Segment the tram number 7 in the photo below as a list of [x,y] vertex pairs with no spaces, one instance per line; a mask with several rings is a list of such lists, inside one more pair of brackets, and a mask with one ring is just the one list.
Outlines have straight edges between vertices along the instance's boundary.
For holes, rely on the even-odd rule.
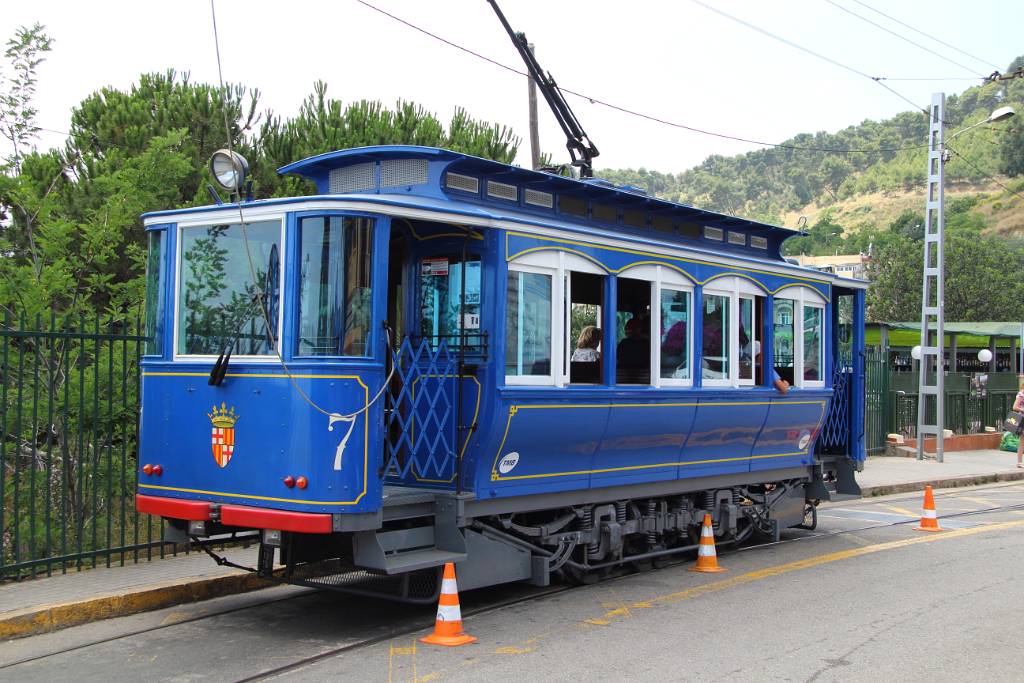
[[334,432],[334,424],[338,422],[345,422],[349,423],[348,428],[338,445],[336,449],[333,469],[337,471],[341,469],[343,455],[350,437],[353,431],[357,416],[344,416],[337,414],[330,414],[328,417],[329,422],[328,427],[328,431]]

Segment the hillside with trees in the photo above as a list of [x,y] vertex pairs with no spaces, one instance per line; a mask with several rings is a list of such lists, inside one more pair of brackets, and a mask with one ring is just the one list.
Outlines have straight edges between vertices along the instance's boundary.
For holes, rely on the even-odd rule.
[[[883,122],[867,121],[834,133],[801,134],[770,148],[731,157],[712,156],[693,169],[674,174],[643,169],[598,169],[597,175],[613,182],[641,187],[654,195],[704,208],[804,230],[808,234],[788,240],[784,248],[788,255],[871,254],[869,270],[874,284],[868,295],[868,313],[871,320],[913,320],[920,317],[922,247],[928,123],[924,112],[904,112]],[[985,120],[997,106],[1012,105],[1019,114],[1002,124],[982,125],[947,144],[952,153],[946,165],[946,320],[1024,320],[1024,77],[982,84],[946,98],[947,135]],[[1010,75],[1024,66],[1024,57],[1017,57],[1005,72]],[[797,150],[792,147],[855,151],[834,152]]]

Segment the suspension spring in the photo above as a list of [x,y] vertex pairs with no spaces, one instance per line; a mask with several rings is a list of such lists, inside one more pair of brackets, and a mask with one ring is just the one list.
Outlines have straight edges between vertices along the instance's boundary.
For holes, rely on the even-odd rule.
[[[653,523],[655,517],[657,504],[654,499],[649,499],[647,502],[647,513]],[[657,535],[656,530],[652,529],[647,531],[647,544],[648,548],[652,548],[656,545],[657,539]]]
[[[592,534],[594,526],[593,510],[593,506],[585,506],[583,509],[583,515],[581,521],[582,530]],[[587,545],[587,555],[592,558],[599,557],[600,551],[600,543],[599,539],[594,539]]]
[[625,501],[620,501],[615,503],[616,517],[616,521],[620,524],[625,524],[627,517],[627,510]]

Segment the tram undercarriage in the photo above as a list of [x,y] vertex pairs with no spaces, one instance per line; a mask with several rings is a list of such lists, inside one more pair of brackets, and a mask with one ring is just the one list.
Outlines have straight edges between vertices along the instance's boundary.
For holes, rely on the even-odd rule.
[[[262,529],[258,567],[245,568],[276,581],[408,602],[435,601],[444,562],[458,562],[460,587],[464,590],[517,581],[545,587],[559,578],[577,583],[594,583],[619,572],[648,570],[696,550],[703,516],[710,513],[717,544],[725,547],[755,540],[777,541],[782,530],[791,527],[814,528],[819,501],[838,495],[827,487],[835,478],[831,471],[809,477],[804,469],[801,477],[787,477],[771,483],[756,483],[599,501],[567,502],[560,506],[536,509],[502,510],[499,501],[475,501],[471,496],[403,487],[390,487],[378,526],[329,534],[308,534]],[[171,521],[164,539],[171,541],[205,541],[181,523]],[[241,530],[209,522],[200,532],[206,536]],[[207,549],[220,563],[232,563]],[[354,522],[370,527],[371,518]]]

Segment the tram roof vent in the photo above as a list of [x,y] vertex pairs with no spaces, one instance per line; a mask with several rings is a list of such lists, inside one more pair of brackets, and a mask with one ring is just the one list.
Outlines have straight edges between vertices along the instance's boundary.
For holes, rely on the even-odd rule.
[[381,162],[381,187],[395,187],[426,184],[428,180],[428,161],[424,159],[400,159],[385,160]]
[[331,194],[341,194],[375,189],[374,172],[374,162],[369,162],[344,167],[331,170],[329,174],[329,190]]
[[524,193],[524,200],[526,204],[550,209],[554,207],[553,194],[530,189],[526,189]]
[[505,200],[514,201],[518,201],[518,186],[507,184],[489,180],[487,183],[487,196]]
[[446,187],[476,194],[479,194],[479,179],[474,177],[456,173],[448,172],[445,177],[445,183]]

